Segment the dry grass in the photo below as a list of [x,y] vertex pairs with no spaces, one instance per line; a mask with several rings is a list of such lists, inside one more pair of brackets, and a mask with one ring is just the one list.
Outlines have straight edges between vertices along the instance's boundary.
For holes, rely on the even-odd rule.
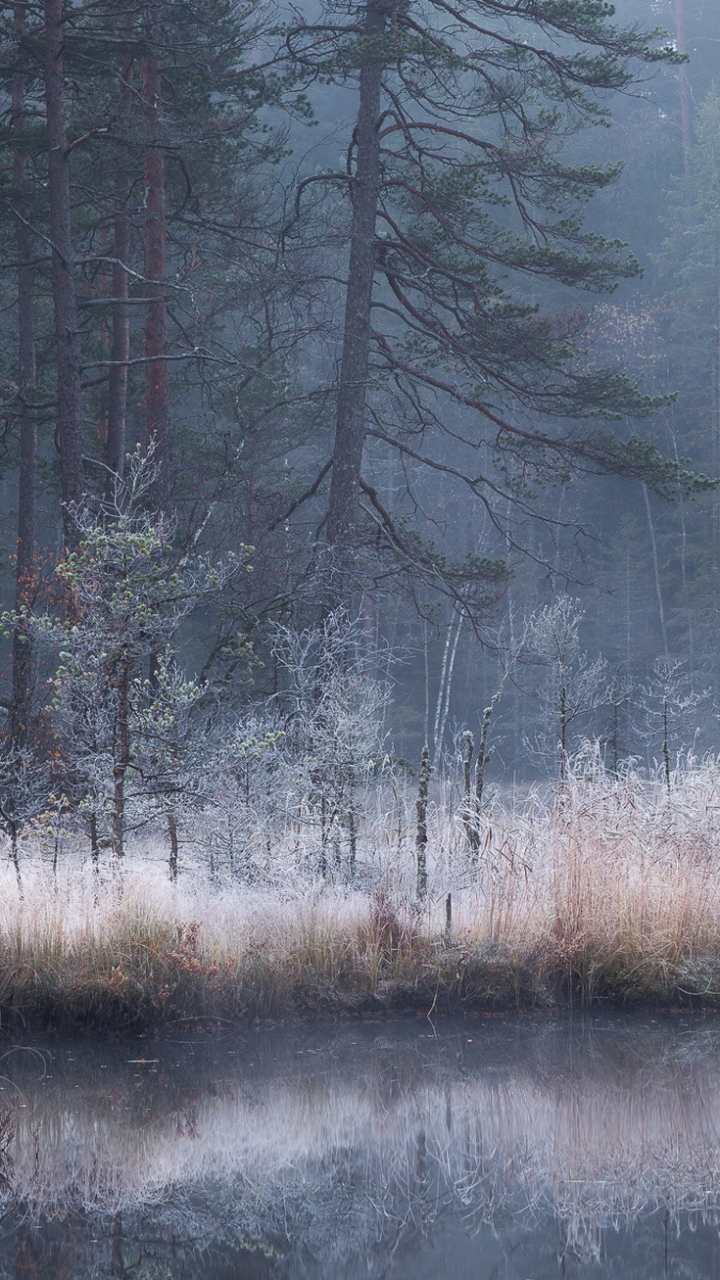
[[[398,804],[409,810],[412,797],[402,797],[366,827],[357,887],[313,878],[307,849],[297,855],[297,837],[278,842],[270,886],[259,878],[210,884],[202,867],[187,871],[176,886],[167,882],[164,865],[140,849],[119,874],[108,868],[99,882],[77,852],[61,855],[57,876],[43,868],[39,853],[25,852],[21,897],[9,862],[0,869],[0,1007],[35,1023],[107,1026],[155,1026],[192,1018],[238,1019],[319,1012],[518,1007],[607,998],[617,1001],[720,1004],[720,766],[715,761],[678,775],[671,795],[631,775],[615,781],[596,769],[577,772],[560,804],[533,793],[512,809],[495,804],[486,817],[478,865],[469,863],[451,796],[437,795],[430,817],[430,894],[423,905],[413,901],[412,830],[398,818]],[[445,934],[446,894],[452,894],[452,932]]]

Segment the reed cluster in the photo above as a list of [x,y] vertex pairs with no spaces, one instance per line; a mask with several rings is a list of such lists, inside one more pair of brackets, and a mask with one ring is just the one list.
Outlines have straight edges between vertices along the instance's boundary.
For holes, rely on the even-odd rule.
[[416,899],[412,840],[393,810],[366,827],[352,884],[342,874],[319,876],[294,835],[271,853],[273,868],[265,882],[256,870],[209,878],[200,851],[176,882],[170,882],[164,865],[147,846],[99,874],[79,853],[63,853],[51,869],[26,851],[21,884],[9,859],[0,870],[0,1009],[6,1022],[12,1015],[34,1025],[86,1025],[111,1028],[169,1026],[189,1020],[244,1019],[413,1009],[420,1012],[547,1007],[567,1001],[720,1005],[720,766],[710,763],[677,776],[672,792],[628,774],[620,779],[580,772],[568,779],[562,797],[531,793],[515,804],[494,803],[485,816],[477,854],[465,847],[462,819],[450,794],[437,793],[428,813],[428,892],[422,903]]

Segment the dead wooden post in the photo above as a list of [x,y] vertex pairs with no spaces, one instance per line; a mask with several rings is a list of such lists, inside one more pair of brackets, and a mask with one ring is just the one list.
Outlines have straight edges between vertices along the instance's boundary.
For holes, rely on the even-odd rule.
[[462,735],[463,747],[463,807],[462,820],[469,849],[473,853],[473,819],[474,813],[472,787],[472,773],[471,768],[474,751],[473,735],[469,730],[465,730]]

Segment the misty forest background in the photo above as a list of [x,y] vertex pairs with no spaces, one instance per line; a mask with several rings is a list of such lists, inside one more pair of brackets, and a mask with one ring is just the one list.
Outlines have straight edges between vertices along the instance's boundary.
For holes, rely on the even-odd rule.
[[[650,772],[720,750],[720,512],[715,478],[720,466],[720,11],[714,0],[618,0],[614,19],[594,0],[571,4],[377,5],[278,10],[252,4],[50,0],[4,7],[0,21],[0,389],[2,653],[2,823],[13,845],[28,822],[80,821],[95,849],[162,819],[176,857],[183,814],[223,810],[221,778],[235,791],[230,827],[256,788],[325,831],[338,823],[354,857],[354,792],[362,776],[415,777],[425,743],[436,774],[480,768],[482,788],[556,777],[586,740],[611,771],[629,759]],[[365,373],[361,309],[373,290]]]

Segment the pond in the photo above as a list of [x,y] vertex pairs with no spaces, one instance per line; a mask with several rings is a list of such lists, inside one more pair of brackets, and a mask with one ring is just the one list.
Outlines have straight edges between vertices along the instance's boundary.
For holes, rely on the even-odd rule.
[[713,1018],[593,1015],[574,1018],[380,1021],[324,1025],[268,1026],[233,1034],[102,1043],[79,1040],[6,1049],[0,1096],[12,1110],[15,1128],[1,1196],[0,1277],[153,1280],[360,1280],[543,1280],[554,1277],[703,1280],[720,1276],[720,1019]]

